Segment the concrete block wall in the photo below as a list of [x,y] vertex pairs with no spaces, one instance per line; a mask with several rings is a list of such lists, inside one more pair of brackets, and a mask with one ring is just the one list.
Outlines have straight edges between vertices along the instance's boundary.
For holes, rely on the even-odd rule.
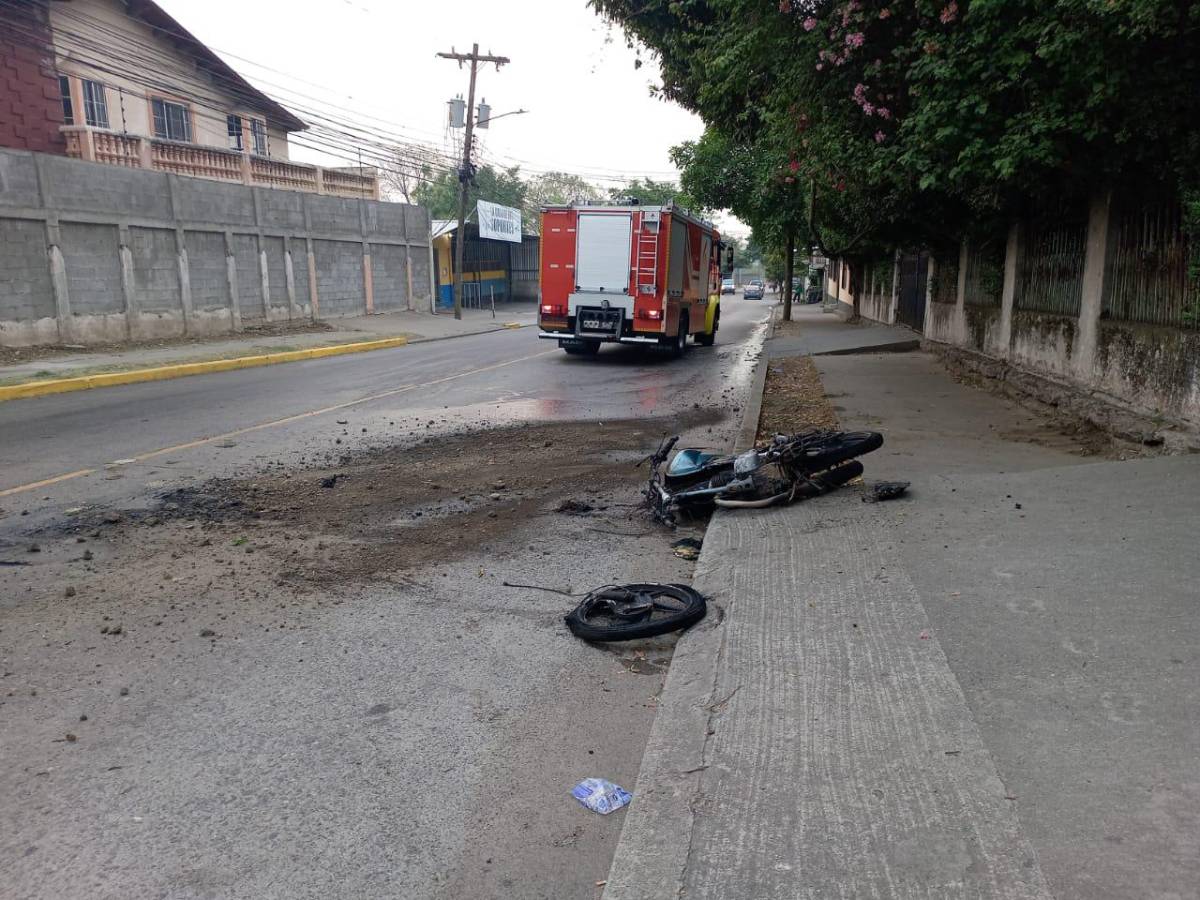
[[314,240],[317,292],[322,316],[336,316],[357,314],[364,312],[362,305],[365,290],[362,245],[342,241]]
[[44,222],[0,219],[0,285],[0,320],[36,322],[55,319],[56,309],[50,271],[46,261],[46,230]]
[[61,343],[88,344],[231,332],[258,322],[429,308],[433,295],[429,211],[420,207],[251,187],[0,148],[0,347]]

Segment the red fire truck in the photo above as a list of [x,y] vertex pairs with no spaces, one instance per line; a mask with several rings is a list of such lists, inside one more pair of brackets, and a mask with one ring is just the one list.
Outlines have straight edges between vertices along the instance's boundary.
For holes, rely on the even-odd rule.
[[595,355],[603,342],[664,346],[678,356],[685,352],[688,334],[705,347],[713,345],[719,325],[722,263],[731,271],[731,253],[725,253],[715,226],[676,206],[585,204],[542,208],[539,317],[540,338],[557,341],[567,353]]

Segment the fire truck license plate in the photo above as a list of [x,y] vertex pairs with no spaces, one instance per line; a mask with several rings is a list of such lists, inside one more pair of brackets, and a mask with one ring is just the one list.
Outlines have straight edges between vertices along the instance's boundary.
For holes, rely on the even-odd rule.
[[580,310],[580,330],[587,332],[605,332],[614,333],[618,330],[621,319],[620,310]]

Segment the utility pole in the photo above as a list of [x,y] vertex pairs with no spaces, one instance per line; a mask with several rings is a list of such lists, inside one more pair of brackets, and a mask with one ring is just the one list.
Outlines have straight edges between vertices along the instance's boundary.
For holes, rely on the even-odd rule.
[[459,174],[459,211],[456,241],[454,283],[454,314],[456,319],[462,319],[462,279],[465,239],[465,223],[467,215],[468,186],[473,178],[473,171],[471,162],[473,129],[476,114],[475,107],[475,94],[477,70],[480,63],[494,63],[498,71],[501,66],[510,62],[509,58],[479,53],[479,45],[475,42],[471,53],[443,52],[437,53],[439,57],[456,60],[461,68],[464,62],[470,62],[470,78],[465,120],[465,129],[463,159]]

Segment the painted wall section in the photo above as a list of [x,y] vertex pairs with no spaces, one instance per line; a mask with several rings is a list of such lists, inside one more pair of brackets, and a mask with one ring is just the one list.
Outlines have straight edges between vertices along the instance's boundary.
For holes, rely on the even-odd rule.
[[154,136],[151,102],[155,97],[183,104],[189,111],[192,134],[190,143],[230,149],[226,115],[241,115],[244,128],[243,149],[254,151],[249,121],[256,117],[266,125],[266,139],[260,155],[281,159],[289,158],[287,133],[248,97],[232,85],[204,71],[189,51],[178,47],[157,30],[126,13],[125,4],[114,0],[52,0],[49,13],[57,72],[72,78],[72,89],[76,97],[75,125],[87,125],[80,83],[84,78],[104,85],[109,130],[147,137]]
[[0,146],[50,153],[65,153],[65,143],[59,129],[63,124],[63,112],[49,31],[47,0],[15,0],[0,4]]

